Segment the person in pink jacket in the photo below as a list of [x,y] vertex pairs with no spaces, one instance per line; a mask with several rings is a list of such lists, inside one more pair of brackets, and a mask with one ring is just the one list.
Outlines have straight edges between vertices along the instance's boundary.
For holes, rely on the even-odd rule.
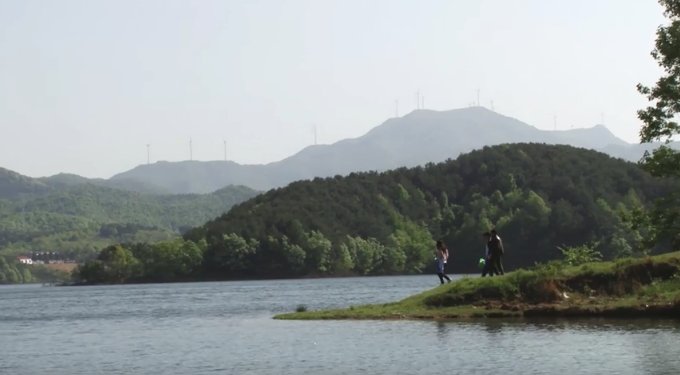
[[445,274],[445,266],[449,257],[449,253],[448,249],[441,239],[436,242],[436,258],[437,274],[440,280],[440,284],[444,284],[444,280],[447,280],[448,283],[452,280]]

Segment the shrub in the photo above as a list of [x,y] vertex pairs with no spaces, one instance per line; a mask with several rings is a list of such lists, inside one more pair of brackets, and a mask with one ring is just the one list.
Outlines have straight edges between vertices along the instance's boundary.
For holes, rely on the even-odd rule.
[[586,263],[600,261],[602,258],[602,254],[598,251],[594,249],[598,246],[597,242],[592,244],[584,244],[579,246],[563,247],[557,247],[562,253],[564,258],[564,262],[568,264],[573,266],[577,266]]

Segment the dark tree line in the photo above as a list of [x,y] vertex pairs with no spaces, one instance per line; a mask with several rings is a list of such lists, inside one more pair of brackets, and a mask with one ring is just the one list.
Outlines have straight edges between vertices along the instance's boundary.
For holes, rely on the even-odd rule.
[[[433,265],[434,241],[441,237],[452,251],[451,272],[473,272],[483,249],[480,233],[494,227],[499,230],[507,248],[506,265],[511,269],[561,257],[560,247],[590,244],[607,259],[663,249],[644,248],[642,241],[650,228],[634,227],[632,217],[654,199],[671,191],[678,186],[655,179],[635,164],[611,158],[602,153],[565,146],[551,146],[539,144],[515,144],[488,147],[443,163],[379,173],[371,172],[296,182],[284,188],[275,189],[234,207],[226,214],[186,233],[184,241],[151,245],[122,245],[114,263],[108,255],[81,268],[82,281],[94,282],[152,281],[345,275],[408,274],[430,272]],[[129,270],[120,274],[105,271],[108,263],[125,265]],[[175,263],[164,258],[181,259],[182,271],[174,270]],[[107,280],[97,280],[99,266]]]
[[[376,256],[372,266],[363,265],[361,256],[351,257],[354,262],[353,272],[375,274],[394,272],[396,267],[383,264],[399,264],[398,272],[422,272],[430,266],[433,238],[443,238],[454,252],[454,270],[470,271],[483,250],[480,233],[495,226],[502,234],[510,253],[507,260],[510,266],[523,266],[561,256],[557,247],[592,243],[608,258],[644,250],[640,243],[646,228],[633,229],[626,217],[643,208],[650,198],[658,197],[671,190],[671,185],[656,180],[635,165],[592,151],[565,146],[552,146],[537,144],[519,144],[490,147],[461,156],[457,160],[410,169],[405,168],[383,173],[355,173],[348,176],[297,182],[283,188],[274,190],[234,207],[230,212],[188,233],[184,238],[195,241],[205,240],[209,250],[222,246],[225,235],[242,237],[246,241],[261,241],[250,258],[261,267],[274,262],[288,274],[307,274],[314,270],[296,267],[277,254],[296,245],[307,250],[303,235],[313,232],[321,234],[332,244],[330,253],[331,265],[339,263],[354,238],[372,240],[386,248],[373,253],[392,254]],[[271,237],[280,241],[275,253],[261,242]],[[233,270],[227,267],[215,269],[229,275]]]

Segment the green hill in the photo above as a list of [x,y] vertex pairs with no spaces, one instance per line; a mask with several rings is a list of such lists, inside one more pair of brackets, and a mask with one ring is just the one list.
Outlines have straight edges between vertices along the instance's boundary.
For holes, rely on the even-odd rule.
[[[71,258],[81,259],[93,256],[106,245],[122,242],[152,242],[176,237],[181,233],[229,210],[234,204],[242,202],[256,195],[254,190],[244,187],[230,186],[210,194],[200,195],[154,195],[138,193],[82,183],[63,185],[50,191],[36,194],[26,187],[13,190],[24,192],[15,194],[13,200],[0,200],[0,254],[12,255],[37,251],[58,251]],[[34,186],[34,180],[29,180],[23,182],[29,187]]]
[[34,179],[48,185],[52,190],[56,190],[74,186],[86,184],[117,189],[150,194],[174,194],[163,187],[149,184],[143,181],[133,180],[123,178],[114,180],[95,178],[87,178],[72,174],[61,173],[49,177],[45,177]]
[[650,176],[636,165],[593,151],[565,146],[552,146],[540,144],[511,144],[484,148],[443,163],[409,169],[403,168],[382,173],[370,172],[293,183],[286,187],[273,190],[236,206],[227,213],[187,233],[184,239],[208,242],[205,252],[206,272],[218,278],[292,276],[332,274],[384,274],[429,272],[432,265],[433,239],[443,238],[453,253],[449,272],[475,272],[476,261],[483,253],[480,233],[496,226],[506,246],[505,267],[514,268],[556,258],[561,254],[557,247],[590,243],[607,258],[630,255],[640,250],[645,227],[635,228],[624,218],[673,187]]
[[14,199],[23,196],[37,194],[41,194],[49,191],[49,187],[43,182],[0,167],[0,199]]

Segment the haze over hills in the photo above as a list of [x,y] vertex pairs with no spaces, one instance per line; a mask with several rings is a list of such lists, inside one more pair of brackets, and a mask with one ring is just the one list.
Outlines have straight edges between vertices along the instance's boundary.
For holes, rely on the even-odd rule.
[[16,172],[0,167],[0,200],[4,199],[33,198],[83,185],[89,185],[98,187],[132,191],[138,193],[167,194],[169,192],[161,187],[151,186],[147,183],[143,181],[122,179],[113,180],[99,179],[90,179],[76,175],[63,173],[48,177],[34,178],[22,175]]
[[602,124],[591,128],[553,131],[541,130],[513,118],[506,117],[481,106],[447,111],[417,110],[399,118],[391,118],[361,137],[343,140],[330,145],[318,145],[310,146],[283,160],[263,165],[242,165],[228,161],[202,161],[160,162],[149,165],[142,165],[112,177],[108,182],[118,182],[121,187],[134,181],[149,187],[164,188],[173,193],[206,193],[230,184],[239,184],[262,190],[284,186],[293,181],[373,170],[382,171],[402,167],[409,167],[443,161],[482,147],[506,143],[531,142],[551,144],[563,144],[601,151],[629,161],[638,161],[646,149],[653,149],[653,145],[630,144],[616,137]]
[[59,175],[54,178],[34,179],[0,168],[0,256],[22,254],[38,251],[57,251],[67,254],[73,259],[82,260],[92,255],[106,245],[122,242],[150,242],[177,237],[180,233],[228,211],[232,206],[256,196],[258,192],[243,186],[228,186],[208,194],[194,194],[170,195],[148,194],[101,186],[77,176]]
[[51,188],[60,188],[80,185],[83,184],[90,184],[98,186],[127,190],[143,193],[158,194],[171,194],[171,192],[159,186],[150,185],[146,182],[138,180],[118,179],[114,180],[97,178],[93,179],[86,178],[78,175],[65,173],[61,173],[56,175],[35,179],[38,181],[43,183]]
[[[502,115],[480,106],[447,111],[417,110],[402,117],[389,119],[360,137],[342,140],[330,145],[318,145],[310,146],[283,160],[267,164],[243,165],[230,161],[186,161],[172,162],[162,161],[146,165],[141,165],[107,179],[89,179],[71,174],[61,174],[40,178],[30,178],[0,167],[0,199],[30,194],[41,194],[71,186],[85,184],[155,194],[195,194],[209,193],[230,185],[241,185],[261,190],[284,186],[293,181],[338,175],[370,170],[381,171],[403,167],[409,167],[456,158],[460,154],[484,147],[507,143],[529,142],[568,145],[601,151],[611,156],[634,162],[660,144],[630,144],[616,137],[602,124],[591,128],[564,130],[541,130],[513,118]],[[680,143],[674,142],[671,147],[680,148]]]
[[0,199],[13,199],[23,195],[34,194],[42,194],[48,192],[50,189],[48,185],[38,179],[31,178],[9,170],[0,167]]

